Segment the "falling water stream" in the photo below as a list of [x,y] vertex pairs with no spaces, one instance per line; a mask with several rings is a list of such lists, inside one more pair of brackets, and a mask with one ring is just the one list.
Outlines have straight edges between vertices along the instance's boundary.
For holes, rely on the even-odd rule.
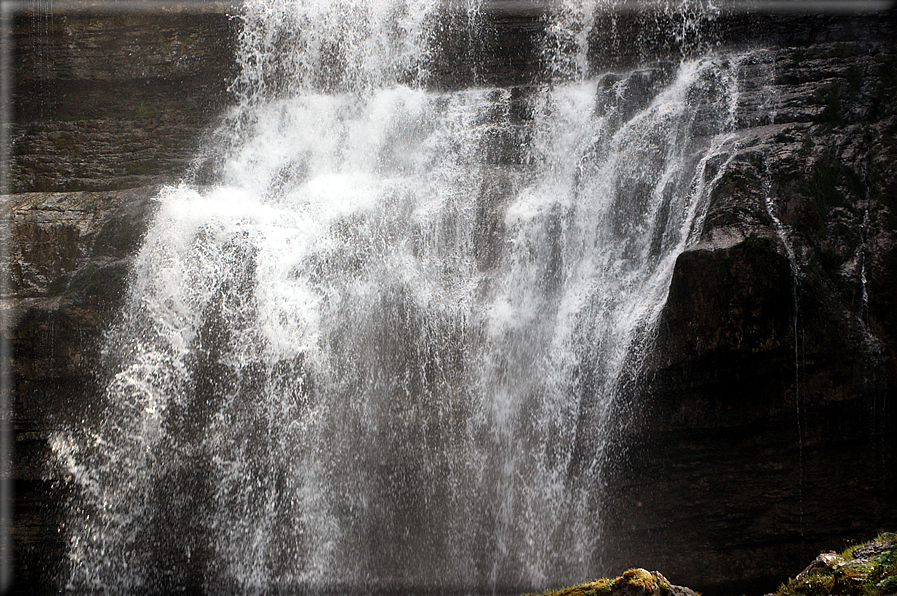
[[[248,0],[243,8],[236,105],[204,155],[215,163],[214,185],[184,183],[162,190],[157,215],[136,258],[122,319],[106,336],[103,413],[52,439],[58,461],[77,488],[66,523],[69,565],[63,583],[76,590],[153,591],[200,587],[208,592],[495,592],[536,589],[597,575],[610,537],[602,535],[602,494],[621,376],[626,366],[635,366],[664,302],[675,258],[699,236],[709,191],[728,154],[738,96],[738,57],[713,56],[652,65],[626,73],[590,75],[579,57],[565,78],[527,89],[477,88],[442,93],[427,86],[439,2]],[[476,26],[478,5],[469,5],[465,24]]]

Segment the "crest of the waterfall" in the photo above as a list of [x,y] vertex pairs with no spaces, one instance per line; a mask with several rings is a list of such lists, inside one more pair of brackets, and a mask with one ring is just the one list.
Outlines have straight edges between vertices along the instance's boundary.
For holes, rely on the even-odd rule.
[[106,340],[101,411],[86,413],[83,428],[55,436],[53,446],[63,472],[76,489],[65,531],[69,544],[68,586],[74,590],[161,591],[190,588],[216,592],[518,591],[601,572],[601,486],[619,381],[662,306],[675,258],[696,237],[711,186],[726,160],[738,91],[738,61],[709,58],[587,78],[526,90],[476,89],[441,94],[419,87],[437,9],[432,3],[248,1],[242,13],[240,111],[215,184],[199,189],[186,184],[162,191],[158,214],[136,259],[124,312]]

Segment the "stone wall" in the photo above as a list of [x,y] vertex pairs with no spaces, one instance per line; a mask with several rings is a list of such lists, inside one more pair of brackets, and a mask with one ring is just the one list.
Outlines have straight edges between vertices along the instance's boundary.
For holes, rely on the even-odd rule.
[[49,441],[52,432],[78,425],[88,410],[101,404],[95,376],[103,330],[110,324],[126,291],[130,262],[151,219],[157,187],[117,191],[64,193],[29,193],[5,197],[0,212],[8,223],[9,243],[5,263],[12,295],[3,299],[3,335],[10,343],[14,356],[12,371],[15,389],[13,405],[15,504],[14,542],[16,587],[50,592],[56,587],[56,573],[65,555],[62,533],[66,488],[47,473],[51,456]]

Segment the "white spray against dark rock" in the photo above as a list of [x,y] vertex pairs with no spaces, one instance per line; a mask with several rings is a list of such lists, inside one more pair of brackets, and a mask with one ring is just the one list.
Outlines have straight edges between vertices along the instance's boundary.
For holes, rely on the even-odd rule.
[[564,75],[540,89],[474,88],[450,93],[427,90],[429,60],[440,21],[438,2],[251,0],[243,6],[236,107],[217,137],[217,183],[201,187],[186,183],[162,190],[158,213],[137,258],[121,323],[107,335],[105,411],[78,431],[55,435],[52,443],[61,466],[77,487],[67,522],[69,588],[127,592],[197,586],[211,592],[520,591],[602,573],[601,491],[618,382],[640,334],[648,334],[663,305],[676,256],[698,237],[712,179],[705,166],[722,155],[733,120],[738,61],[707,58],[591,77],[583,51],[594,6],[559,7],[546,29],[557,34],[572,16],[579,18],[575,55],[548,61]]

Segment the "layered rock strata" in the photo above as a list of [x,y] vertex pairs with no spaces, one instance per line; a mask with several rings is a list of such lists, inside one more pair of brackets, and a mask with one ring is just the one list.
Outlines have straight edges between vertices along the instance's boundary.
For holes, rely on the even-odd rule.
[[236,72],[235,56],[236,24],[222,9],[214,12],[180,10],[154,12],[30,11],[17,14],[12,32],[15,49],[14,73],[11,192],[92,191],[133,188],[166,182],[185,173],[198,152],[203,133],[213,128],[230,98],[227,89]]

